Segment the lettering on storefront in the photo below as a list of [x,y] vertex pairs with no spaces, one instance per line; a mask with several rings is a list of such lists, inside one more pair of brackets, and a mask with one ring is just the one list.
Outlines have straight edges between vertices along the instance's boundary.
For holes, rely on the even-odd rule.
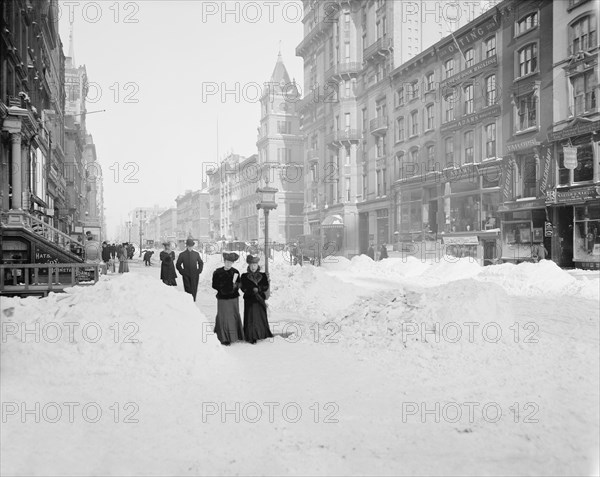
[[556,191],[556,198],[557,202],[564,202],[579,201],[592,200],[600,198],[600,193],[599,191],[600,187],[588,187],[579,189],[564,191]]
[[507,144],[507,151],[509,152],[513,152],[524,149],[540,145],[540,142],[536,139],[531,139],[517,143]]
[[464,35],[454,41],[444,48],[440,49],[440,56],[449,55],[458,52],[457,42],[461,49],[481,39],[492,31],[498,29],[499,23],[493,20],[471,30],[473,31]]
[[553,227],[551,222],[546,221],[545,224],[545,237],[552,237],[553,235]]
[[563,129],[563,130],[552,133],[548,133],[549,141],[556,141],[571,137],[585,134],[593,132],[600,130],[600,121],[595,121],[593,122],[581,124]]
[[486,68],[489,66],[495,66],[497,63],[497,57],[498,56],[494,55],[459,73],[449,78],[442,82],[442,85],[445,86],[459,82],[466,78],[470,77],[481,70]]
[[541,177],[539,185],[539,196],[543,197],[545,196],[550,172],[552,156],[552,151],[551,147],[546,147],[545,155]]
[[[57,257],[37,247],[35,249],[35,263],[40,264],[54,264],[61,263]],[[59,273],[69,273],[71,270],[68,268],[59,268]],[[39,272],[42,274],[46,274],[48,271],[43,269]]]
[[544,208],[545,204],[544,200],[540,199],[534,199],[536,200],[531,200],[519,202],[511,202],[500,205],[498,209],[499,212],[506,212],[522,210],[530,210]]
[[487,118],[499,115],[501,111],[499,105],[497,105],[486,109],[478,113],[472,114],[458,120],[456,120],[443,124],[440,128],[440,132],[445,132],[451,130],[460,128],[464,126],[469,125],[475,124]]
[[478,245],[479,241],[477,236],[464,236],[462,237],[443,237],[443,243],[449,245]]
[[502,197],[504,202],[510,200],[512,196],[513,170],[514,159],[510,156],[506,158],[503,166],[502,189]]

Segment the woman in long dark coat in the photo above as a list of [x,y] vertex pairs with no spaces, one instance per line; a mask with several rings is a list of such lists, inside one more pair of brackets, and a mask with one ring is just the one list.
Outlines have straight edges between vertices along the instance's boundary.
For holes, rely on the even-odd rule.
[[217,290],[217,312],[214,331],[222,345],[227,346],[236,341],[244,341],[244,335],[239,308],[239,287],[241,280],[238,269],[233,268],[233,264],[240,256],[236,253],[223,253],[224,262],[224,266],[215,270],[213,274],[212,284],[212,288]]
[[171,286],[177,286],[176,278],[177,276],[174,263],[175,259],[175,252],[170,250],[170,244],[167,242],[163,243],[164,249],[160,254],[161,266],[161,271],[160,278],[166,285]]
[[269,290],[269,281],[266,275],[260,272],[259,257],[254,257],[248,254],[247,259],[248,266],[247,273],[242,274],[241,281],[241,288],[244,293],[244,332],[245,338],[249,343],[254,344],[259,340],[273,337],[269,327],[267,312],[266,295]]
[[129,268],[127,260],[127,251],[126,244],[123,244],[118,251],[119,267],[118,273],[127,273],[129,272]]

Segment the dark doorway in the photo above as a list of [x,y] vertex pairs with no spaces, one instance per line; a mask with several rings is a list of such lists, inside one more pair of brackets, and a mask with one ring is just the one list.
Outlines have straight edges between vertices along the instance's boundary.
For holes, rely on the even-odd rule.
[[437,199],[429,201],[429,228],[431,232],[437,234],[438,228],[437,222],[438,206],[438,200]]
[[484,240],[483,261],[483,265],[486,266],[494,264],[497,258],[497,247],[496,240]]
[[559,262],[559,266],[564,267],[573,267],[573,219],[574,219],[572,206],[558,207],[558,230]]
[[369,217],[368,213],[359,213],[359,254],[366,254],[369,246]]

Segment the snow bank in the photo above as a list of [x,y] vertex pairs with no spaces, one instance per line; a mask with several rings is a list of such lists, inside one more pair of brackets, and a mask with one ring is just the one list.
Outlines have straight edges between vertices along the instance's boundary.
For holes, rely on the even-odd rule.
[[567,271],[561,269],[554,261],[544,260],[537,263],[523,263],[516,265],[510,263],[494,266],[484,267],[478,278],[479,280],[497,283],[510,294],[520,296],[575,296],[595,300],[600,300],[600,279],[597,274],[582,274],[577,278]]
[[330,276],[324,268],[307,265],[301,267],[277,262],[270,267],[271,285],[271,295],[269,303],[274,313],[282,312],[294,312],[306,317],[306,321],[321,322],[337,315],[351,305],[358,296],[365,293],[360,287],[340,281]]
[[89,369],[98,374],[114,372],[116,368],[125,375],[150,376],[157,378],[167,375],[191,374],[200,364],[212,361],[222,354],[215,339],[208,339],[206,346],[197,346],[208,332],[203,323],[206,319],[193,304],[187,295],[154,279],[130,272],[117,277],[103,277],[95,286],[67,288],[64,294],[50,294],[46,299],[28,298],[2,298],[2,330],[3,334],[2,361],[3,379],[18,378],[24,372],[48,374],[55,383],[64,378],[56,373],[66,373],[70,376],[86,376]]

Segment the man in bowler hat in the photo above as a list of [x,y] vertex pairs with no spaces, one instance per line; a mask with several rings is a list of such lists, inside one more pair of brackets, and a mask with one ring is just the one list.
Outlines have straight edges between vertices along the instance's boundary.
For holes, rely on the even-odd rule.
[[199,279],[199,276],[203,269],[203,262],[199,253],[194,250],[193,249],[195,243],[193,239],[186,239],[186,250],[180,253],[177,260],[176,267],[183,278],[185,292],[189,293],[193,296],[193,300],[196,301],[196,297]]

